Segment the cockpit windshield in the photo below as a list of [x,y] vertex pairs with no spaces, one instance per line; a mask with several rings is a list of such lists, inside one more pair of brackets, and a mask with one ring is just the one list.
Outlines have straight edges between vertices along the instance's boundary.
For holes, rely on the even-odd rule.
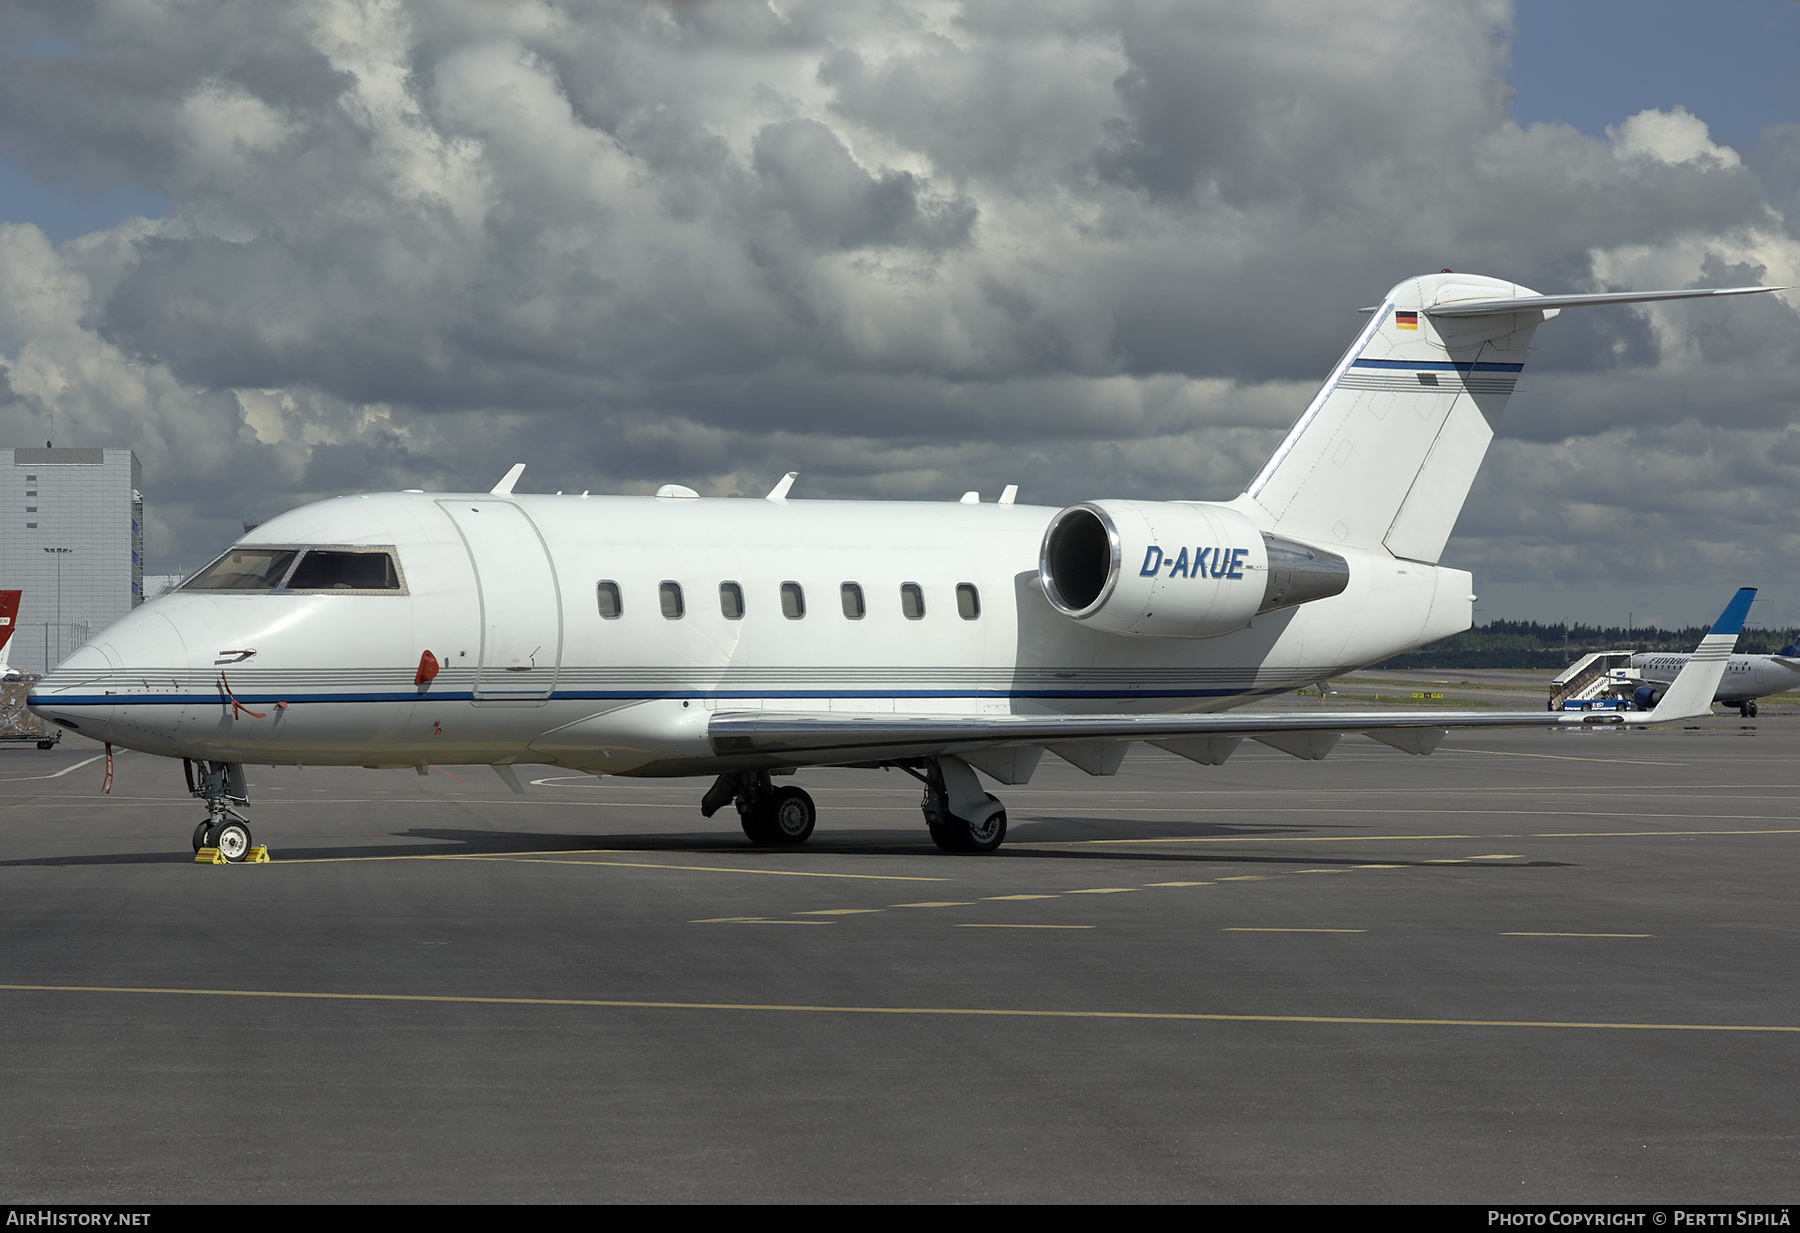
[[183,590],[270,590],[278,586],[298,553],[297,549],[279,548],[240,548],[229,551],[182,585]]
[[339,547],[272,546],[233,548],[183,584],[181,589],[201,591],[266,591],[285,590],[310,592],[405,593],[405,585],[392,547]]
[[309,549],[287,583],[290,590],[323,590],[398,591],[401,586],[393,558],[387,551]]

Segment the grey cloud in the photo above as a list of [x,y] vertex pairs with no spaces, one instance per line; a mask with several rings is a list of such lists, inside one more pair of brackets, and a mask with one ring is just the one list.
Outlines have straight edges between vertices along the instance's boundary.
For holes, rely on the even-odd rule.
[[[1021,481],[1029,498],[1230,496],[1253,472],[1363,320],[1354,313],[1402,277],[1447,266],[1505,276],[1545,291],[1778,276],[1793,263],[1799,127],[1772,127],[1740,164],[1510,122],[1504,70],[1509,8],[1498,0],[970,3],[961,5],[576,2],[387,4],[364,0],[164,6],[24,0],[0,10],[0,149],[45,178],[149,186],[172,201],[171,217],[48,247],[0,237],[0,430],[30,438],[46,397],[69,425],[145,456],[161,552],[192,563],[241,517],[347,488],[487,486],[500,459],[529,461],[528,485],[641,491],[670,479],[718,492],[756,492],[791,468],[811,495],[943,496]],[[1750,538],[1793,494],[1795,310],[1775,302],[1565,314],[1545,328],[1449,560],[1533,560],[1572,586],[1581,561],[1616,576],[1655,556],[1631,546]],[[52,65],[21,50],[46,31],[82,49]]]
[[875,177],[857,163],[839,137],[821,121],[798,118],[767,126],[756,135],[752,165],[762,181],[764,206],[786,215],[801,243],[846,249],[883,245],[915,246],[937,251],[966,242],[977,211],[969,201],[923,202],[920,179],[909,172],[887,171]]

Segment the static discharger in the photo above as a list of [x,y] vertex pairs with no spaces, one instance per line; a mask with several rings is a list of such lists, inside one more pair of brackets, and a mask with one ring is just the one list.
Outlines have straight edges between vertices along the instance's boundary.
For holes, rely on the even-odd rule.
[[[217,847],[201,847],[195,854],[194,863],[208,865],[223,865],[232,864]],[[256,846],[249,849],[242,861],[236,863],[249,864],[270,863],[270,857],[266,846]]]

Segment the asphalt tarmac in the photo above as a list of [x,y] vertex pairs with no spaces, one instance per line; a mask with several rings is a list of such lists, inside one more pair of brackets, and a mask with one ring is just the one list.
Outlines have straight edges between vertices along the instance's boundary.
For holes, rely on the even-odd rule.
[[1094,779],[1048,756],[1030,787],[1003,788],[1011,835],[996,856],[946,856],[928,844],[911,779],[877,771],[803,771],[821,820],[805,849],[752,849],[727,816],[699,817],[700,782],[599,780],[533,768],[522,799],[488,771],[250,770],[253,828],[273,863],[218,867],[190,863],[197,804],[183,796],[177,764],[122,754],[110,797],[90,746],[0,751],[0,1191],[10,1203],[270,1201],[1112,1201],[1785,1202],[1793,1199],[1800,1116],[1798,717],[1765,713],[1684,731],[1456,734],[1426,759],[1349,736],[1326,762],[1306,763],[1252,743],[1215,769],[1139,745],[1116,778]]

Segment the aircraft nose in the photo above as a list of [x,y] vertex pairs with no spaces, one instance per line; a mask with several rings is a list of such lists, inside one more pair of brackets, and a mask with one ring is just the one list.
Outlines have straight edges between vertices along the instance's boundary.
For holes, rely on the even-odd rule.
[[78,649],[28,691],[28,705],[34,714],[100,739],[107,739],[106,732],[116,707],[141,697],[145,692],[168,691],[175,682],[185,682],[189,669],[188,651],[179,630],[160,613],[139,610],[107,628],[98,638]]
[[161,612],[141,611],[120,621],[103,633],[104,647],[115,659],[116,669],[122,676],[170,671],[185,675],[190,667],[189,651],[180,630]]
[[86,733],[110,719],[113,702],[110,682],[118,664],[110,649],[96,643],[88,643],[79,648],[28,690],[27,708],[42,719]]

